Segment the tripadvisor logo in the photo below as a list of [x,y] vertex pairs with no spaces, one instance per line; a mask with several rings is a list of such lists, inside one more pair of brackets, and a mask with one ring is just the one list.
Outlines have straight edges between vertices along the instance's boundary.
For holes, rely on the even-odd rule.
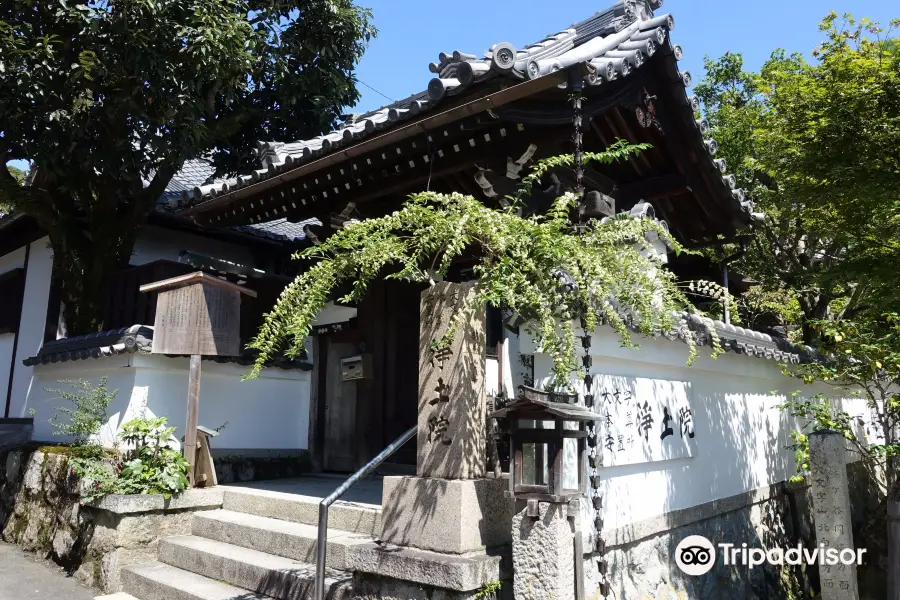
[[686,575],[696,576],[703,575],[711,570],[715,564],[716,559],[714,546],[706,537],[694,535],[686,537],[680,542],[676,548],[675,557],[676,564]]
[[677,545],[675,553],[675,563],[686,575],[697,576],[710,572],[716,562],[716,547],[722,550],[722,561],[725,566],[742,565],[751,569],[766,564],[781,566],[786,565],[796,566],[801,564],[834,566],[839,565],[861,565],[867,549],[855,549],[849,548],[841,549],[828,547],[823,544],[811,549],[798,545],[789,549],[775,548],[770,549],[750,548],[745,542],[739,546],[729,543],[720,543],[716,546],[705,537],[693,535],[685,538]]

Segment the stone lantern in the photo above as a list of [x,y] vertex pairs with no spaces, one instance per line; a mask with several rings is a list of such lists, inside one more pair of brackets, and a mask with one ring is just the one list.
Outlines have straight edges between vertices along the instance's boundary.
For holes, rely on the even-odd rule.
[[[507,420],[511,451],[509,495],[516,499],[517,512],[512,521],[513,586],[515,598],[584,599],[584,573],[583,546],[578,507],[579,501],[587,493],[588,424],[601,418],[587,407],[575,404],[577,396],[545,392],[522,386],[516,399],[489,416]],[[567,465],[565,459],[567,440],[574,440],[577,450],[577,462]],[[553,423],[553,428],[537,428],[538,422]],[[534,564],[540,564],[540,577],[534,575]],[[566,473],[566,469],[577,469],[577,477]],[[578,483],[566,487],[568,481]]]
[[[491,414],[492,418],[503,418],[507,420],[510,439],[510,486],[508,494],[519,500],[528,501],[529,511],[536,514],[538,502],[565,504],[587,493],[587,424],[601,418],[588,408],[575,404],[577,396],[545,392],[521,385],[517,398],[511,403]],[[564,485],[567,479],[565,471],[564,448],[567,439],[575,440],[577,449],[577,486],[568,488]],[[523,427],[522,422],[553,422],[554,428]],[[567,422],[577,424],[577,428],[566,427]],[[546,459],[546,477],[543,469]],[[527,477],[530,472],[535,475]]]

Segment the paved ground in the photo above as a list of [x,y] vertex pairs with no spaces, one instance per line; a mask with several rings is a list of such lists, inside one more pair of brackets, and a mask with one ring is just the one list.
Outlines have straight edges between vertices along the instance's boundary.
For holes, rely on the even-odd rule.
[[[348,476],[344,475],[318,474],[294,478],[228,484],[235,486],[308,496],[319,498],[324,498],[340,486]],[[359,482],[342,496],[342,500],[350,502],[372,504],[380,506],[382,501],[383,478],[378,476],[372,476]]]
[[15,546],[0,542],[0,600],[91,600],[96,596],[95,592],[78,584],[74,579],[69,577],[54,564],[44,561],[40,561],[24,553]]

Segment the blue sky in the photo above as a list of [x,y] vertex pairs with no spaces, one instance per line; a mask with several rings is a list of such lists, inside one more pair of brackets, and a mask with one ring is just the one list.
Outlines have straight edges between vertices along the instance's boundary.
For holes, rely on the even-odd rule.
[[[455,0],[451,3],[432,0],[357,0],[359,4],[372,8],[380,36],[371,43],[357,70],[362,98],[353,111],[364,112],[425,89],[432,76],[427,66],[441,53],[456,50],[479,55],[494,43],[507,41],[521,47],[567,27],[612,4],[613,0],[519,0],[514,2],[491,0]],[[775,48],[808,53],[824,38],[817,25],[828,11],[851,12],[857,17],[867,16],[883,23],[900,16],[897,0],[789,0],[666,0],[661,11],[674,14],[676,24],[672,39],[684,48],[683,70],[690,71],[697,82],[703,75],[703,56],[717,57],[729,50],[744,54],[748,68],[757,69]],[[385,94],[387,98],[370,89],[367,85]]]
[[[379,36],[370,46],[357,71],[360,80],[393,99],[400,99],[425,89],[432,75],[428,70],[429,62],[436,61],[439,53],[456,50],[479,55],[494,43],[507,41],[521,47],[567,27],[612,4],[614,0],[455,0],[449,3],[430,0],[356,0],[360,4],[373,9]],[[744,53],[749,68],[758,68],[776,47],[807,53],[824,38],[817,25],[830,10],[853,13],[857,17],[867,16],[884,23],[900,16],[900,4],[894,0],[769,0],[666,0],[660,11],[674,14],[676,26],[671,36],[686,52],[681,68],[691,72],[696,82],[703,75],[703,55],[717,57],[729,50]],[[354,112],[367,111],[388,103],[386,98],[360,84],[362,97]]]

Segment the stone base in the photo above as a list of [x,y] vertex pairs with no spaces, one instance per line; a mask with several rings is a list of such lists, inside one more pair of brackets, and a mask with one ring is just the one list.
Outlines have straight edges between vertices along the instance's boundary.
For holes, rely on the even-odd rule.
[[563,504],[540,503],[538,518],[529,517],[526,509],[516,514],[513,520],[513,543],[514,597],[532,600],[569,600],[575,596],[574,555],[574,529],[568,518],[568,506]]
[[464,592],[428,585],[365,573],[353,573],[353,600],[513,600],[511,580],[500,582],[500,589],[492,594],[487,592],[488,586],[483,586],[476,590]]
[[480,590],[461,592],[413,583],[382,576],[358,573],[353,578],[353,600],[512,600],[511,586],[508,582],[494,595],[486,594]]
[[463,554],[508,545],[511,541],[511,527],[514,510],[514,501],[503,496],[508,486],[508,479],[453,480],[413,477],[385,477],[383,491],[382,540],[396,545],[452,554]]

